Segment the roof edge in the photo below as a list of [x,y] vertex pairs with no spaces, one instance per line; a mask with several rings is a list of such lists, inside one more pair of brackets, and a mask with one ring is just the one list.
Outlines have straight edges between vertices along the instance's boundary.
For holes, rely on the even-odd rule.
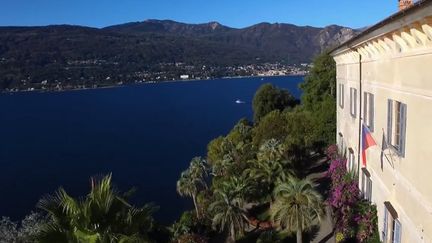
[[432,0],[421,0],[417,2],[412,6],[406,9],[399,11],[396,13],[388,17],[374,25],[368,28],[356,36],[348,40],[336,47],[330,50],[330,55],[334,56],[336,52],[346,46],[347,47],[346,49],[350,48],[349,46],[354,43],[361,38],[366,36],[374,31],[379,29],[384,26],[397,20],[405,16],[413,13],[422,8],[426,4],[432,4]]

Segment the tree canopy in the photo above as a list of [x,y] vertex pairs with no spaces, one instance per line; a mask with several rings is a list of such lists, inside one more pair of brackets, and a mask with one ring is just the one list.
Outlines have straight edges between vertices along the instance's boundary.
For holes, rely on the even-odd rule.
[[324,146],[335,143],[336,126],[336,66],[332,57],[326,52],[320,55],[314,60],[313,65],[307,77],[306,75],[305,82],[299,87],[303,90],[302,101],[302,105],[304,109],[312,113],[314,118],[316,137],[320,138],[321,147],[326,147]]
[[302,100],[302,104],[306,109],[310,110],[314,110],[317,104],[325,101],[327,97],[331,97],[334,101],[336,97],[336,66],[335,62],[331,56],[326,51],[316,57],[313,62],[313,65],[309,73],[305,78],[305,82],[299,86],[303,91]]
[[259,88],[254,97],[253,101],[254,121],[258,122],[266,115],[270,112],[276,110],[282,111],[289,107],[293,107],[298,104],[298,102],[293,95],[292,95],[286,90],[277,88],[271,84],[264,84]]

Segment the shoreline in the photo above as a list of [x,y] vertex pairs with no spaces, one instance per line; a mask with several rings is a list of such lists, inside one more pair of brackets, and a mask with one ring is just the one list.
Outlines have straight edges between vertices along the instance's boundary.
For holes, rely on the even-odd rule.
[[223,80],[236,79],[253,78],[260,79],[264,78],[281,77],[290,77],[307,76],[300,74],[289,74],[287,75],[274,75],[252,76],[243,76],[223,77],[219,78],[201,79],[174,80],[158,81],[149,81],[130,83],[126,84],[114,85],[110,85],[98,87],[79,88],[75,88],[59,90],[44,90],[40,89],[30,90],[8,91],[0,91],[0,95],[9,95],[27,93],[58,93],[76,91],[96,90],[101,89],[108,89],[126,87],[136,85],[158,84],[169,83],[195,82],[200,81],[206,81],[219,80],[217,79]]

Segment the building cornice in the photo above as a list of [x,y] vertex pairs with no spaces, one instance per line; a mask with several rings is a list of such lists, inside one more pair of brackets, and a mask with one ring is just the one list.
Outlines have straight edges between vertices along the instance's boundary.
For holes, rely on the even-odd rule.
[[352,61],[352,52],[357,52],[363,56],[363,60],[385,55],[391,55],[410,51],[410,50],[432,45],[432,0],[423,0],[418,2],[412,7],[399,12],[371,27],[366,30],[359,35],[349,40],[330,52],[338,63],[337,57],[343,55],[348,60],[339,60],[344,62],[348,62]]

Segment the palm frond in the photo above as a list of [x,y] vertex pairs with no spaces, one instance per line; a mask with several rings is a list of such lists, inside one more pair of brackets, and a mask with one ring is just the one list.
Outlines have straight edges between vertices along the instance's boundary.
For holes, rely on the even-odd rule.
[[37,238],[42,242],[119,242],[122,238],[124,242],[139,242],[132,239],[148,239],[148,233],[153,229],[153,213],[158,209],[153,204],[147,204],[139,208],[134,207],[130,204],[112,186],[111,174],[99,180],[94,178],[91,181],[91,189],[89,194],[83,199],[75,199],[67,194],[63,188],[58,189],[55,194],[43,197],[38,203],[38,207],[47,213],[51,221],[44,226]]
[[301,180],[291,177],[286,182],[282,183],[275,188],[274,193],[276,200],[272,205],[271,210],[271,216],[273,221],[282,229],[293,231],[300,229],[302,230],[310,228],[314,224],[314,219],[318,218],[320,220],[323,213],[322,196],[314,189],[314,185],[309,179]]

